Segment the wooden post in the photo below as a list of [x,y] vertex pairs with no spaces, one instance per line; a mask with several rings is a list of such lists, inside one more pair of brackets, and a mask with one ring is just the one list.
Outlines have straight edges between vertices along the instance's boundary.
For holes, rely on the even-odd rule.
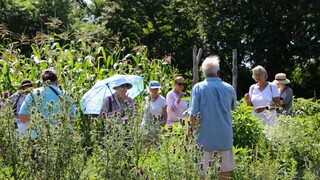
[[199,80],[199,74],[198,69],[199,69],[198,67],[202,53],[203,52],[201,47],[198,51],[198,54],[197,52],[197,48],[195,45],[193,48],[193,73],[192,88]]
[[237,77],[238,73],[237,58],[237,49],[233,49],[232,52],[233,63],[232,64],[232,85],[236,93],[237,93]]

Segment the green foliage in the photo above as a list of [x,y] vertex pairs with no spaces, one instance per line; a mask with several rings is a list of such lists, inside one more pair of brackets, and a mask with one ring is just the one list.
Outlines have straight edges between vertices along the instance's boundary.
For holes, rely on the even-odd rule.
[[262,124],[258,119],[253,116],[251,111],[251,107],[244,105],[247,104],[243,101],[240,101],[238,105],[237,104],[237,108],[233,113],[233,122],[234,142],[234,146],[244,148],[252,148],[256,146],[261,139],[262,137],[262,132],[263,128]]
[[[249,87],[254,81],[250,78],[251,74],[246,72],[252,67],[259,64],[266,67],[271,81],[276,73],[285,72],[289,78],[296,97],[310,98],[320,93],[319,84],[315,82],[319,79],[319,38],[318,18],[317,14],[320,10],[319,2],[312,0],[307,4],[302,0],[293,3],[289,0],[279,1],[266,0],[262,2],[258,1],[230,0],[208,1],[204,0],[196,1],[169,0],[150,1],[104,0],[78,0],[74,1],[60,0],[47,1],[43,0],[32,1],[28,0],[19,0],[15,1],[4,0],[0,1],[0,22],[5,24],[7,28],[0,24],[0,34],[4,37],[3,44],[9,44],[14,41],[20,41],[18,45],[23,55],[29,56],[31,52],[29,45],[49,34],[54,35],[57,41],[63,46],[76,39],[84,39],[90,42],[102,41],[101,45],[107,49],[112,49],[116,44],[120,44],[128,38],[131,40],[130,44],[125,44],[124,54],[128,54],[135,47],[145,45],[149,48],[147,57],[159,59],[165,58],[169,61],[183,73],[189,73],[192,65],[192,46],[203,47],[203,57],[215,54],[221,57],[222,78],[227,82],[231,82],[232,76],[232,49],[237,49],[239,77],[238,86],[238,97],[242,97]],[[50,36],[45,40],[50,41]]]
[[[136,98],[137,106],[134,110],[135,114],[122,124],[115,124],[116,117],[105,119],[105,137],[100,137],[102,121],[92,117],[83,115],[79,111],[76,123],[71,130],[68,118],[68,108],[63,108],[63,112],[54,118],[59,122],[59,126],[50,126],[38,113],[32,114],[32,120],[29,125],[30,129],[25,136],[19,135],[13,125],[14,119],[12,112],[8,104],[8,95],[1,94],[0,123],[0,174],[0,178],[29,179],[67,178],[71,179],[196,179],[200,176],[202,148],[195,145],[195,138],[186,138],[184,134],[186,126],[181,123],[164,132],[159,130],[159,137],[154,139],[146,136],[140,127],[141,117],[139,106],[144,94]],[[78,39],[74,41],[60,42],[62,34],[56,34],[48,34],[30,47],[32,54],[28,56],[24,55],[16,48],[19,43],[15,42],[0,46],[0,72],[0,91],[8,90],[12,93],[16,90],[22,79],[27,77],[34,81],[39,80],[39,74],[44,68],[52,67],[56,69],[65,94],[72,96],[78,102],[83,94],[98,80],[108,77],[116,73],[127,74],[135,74],[144,77],[145,81],[157,80],[161,83],[163,96],[172,88],[171,80],[180,72],[170,64],[167,59],[148,59],[149,51],[146,46],[137,46],[130,48],[133,44],[129,38],[114,42],[114,46],[104,46],[103,42],[90,39]],[[294,109],[292,117],[280,116],[278,126],[274,127],[265,126],[252,116],[250,108],[244,105],[243,101],[239,101],[237,110],[233,112],[234,141],[237,167],[232,176],[237,179],[289,179],[300,178],[315,179],[319,176],[320,156],[319,142],[320,132],[319,102],[299,98],[294,100]],[[34,127],[38,127],[41,131],[41,136],[36,139],[30,138],[30,130]],[[208,174],[209,179],[217,179],[217,167],[210,166]]]
[[[5,0],[1,2],[0,11],[3,12],[0,16],[0,22],[6,24],[13,33],[18,34],[24,34],[28,36],[35,36],[37,31],[43,31],[44,24],[50,17],[59,19],[66,24],[68,24],[72,22],[71,16],[69,16],[72,12],[73,7],[71,1],[63,0],[58,0],[48,1],[44,0],[30,1],[21,0],[13,1]],[[57,26],[54,30],[56,30]]]
[[318,100],[315,102],[314,102],[310,99],[297,98],[293,100],[293,108],[292,106],[293,112],[293,116],[307,117],[310,116],[314,115],[320,112],[320,104]]

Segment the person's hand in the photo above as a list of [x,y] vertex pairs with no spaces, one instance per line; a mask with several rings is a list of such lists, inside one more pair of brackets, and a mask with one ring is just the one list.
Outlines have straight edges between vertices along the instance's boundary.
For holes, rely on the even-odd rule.
[[117,110],[115,111],[121,114],[120,115],[124,114],[124,109],[122,108]]
[[267,110],[267,106],[261,106],[254,109],[256,110],[253,110],[257,113],[260,113],[266,110]]
[[181,91],[179,94],[179,99],[182,99],[184,97],[184,93]]
[[244,95],[244,99],[248,101],[249,99],[249,93],[247,93]]
[[190,128],[187,128],[186,135],[187,136],[189,137],[192,136],[192,132]]
[[128,98],[127,94],[122,93],[121,95],[120,93],[119,99],[123,102],[128,101],[129,96]]

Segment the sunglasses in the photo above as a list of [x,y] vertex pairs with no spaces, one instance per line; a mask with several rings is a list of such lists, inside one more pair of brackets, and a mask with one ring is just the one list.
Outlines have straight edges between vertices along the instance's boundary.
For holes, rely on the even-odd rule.
[[186,84],[182,82],[175,82],[176,84],[180,86],[184,86]]

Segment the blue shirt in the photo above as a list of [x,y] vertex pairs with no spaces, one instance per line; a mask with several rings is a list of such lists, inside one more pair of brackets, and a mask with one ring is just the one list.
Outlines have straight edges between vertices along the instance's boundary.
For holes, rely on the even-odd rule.
[[[35,89],[28,95],[27,96],[23,102],[20,109],[19,114],[27,114],[29,115],[32,108],[36,111],[40,112],[47,120],[53,120],[53,115],[61,112],[61,107],[63,107],[58,96],[48,87],[46,86],[47,87],[43,87]],[[72,103],[70,108],[72,109],[68,110],[65,110],[65,112],[70,112],[70,117],[75,119],[76,115],[76,108],[74,104]],[[61,91],[57,86],[51,85],[49,85],[53,88],[64,98]]]
[[231,110],[236,110],[236,94],[233,88],[230,84],[223,82],[220,78],[216,77],[207,77],[204,81],[197,83],[192,89],[189,109],[189,114],[196,116],[200,111],[199,127],[198,131],[197,142],[199,145],[203,145],[204,150],[209,152],[214,151],[226,151],[232,149],[233,141],[232,119],[232,115]]

